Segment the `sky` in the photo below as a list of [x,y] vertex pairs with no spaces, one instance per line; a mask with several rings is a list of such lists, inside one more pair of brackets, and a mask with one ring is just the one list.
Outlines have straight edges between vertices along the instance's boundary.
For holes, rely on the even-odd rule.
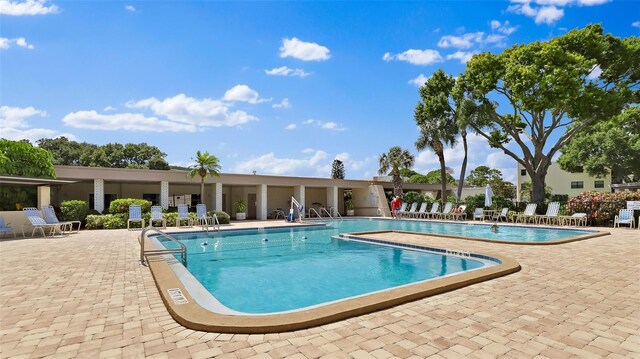
[[[0,137],[13,140],[64,137],[93,144],[144,142],[161,148],[170,164],[184,166],[191,164],[197,150],[206,151],[219,157],[223,173],[329,177],[333,159],[343,160],[347,179],[369,179],[377,174],[379,156],[394,145],[410,150],[416,157],[415,171],[423,173],[440,168],[433,151],[417,151],[414,144],[419,134],[412,114],[419,99],[418,88],[431,74],[441,68],[454,77],[464,71],[465,64],[474,53],[485,51],[498,53],[515,44],[547,40],[591,23],[601,23],[605,31],[621,37],[640,35],[640,1],[577,0],[445,1],[421,2],[224,2],[202,1],[96,1],[0,0]],[[491,149],[483,138],[470,134],[468,172],[481,164],[501,170],[506,180],[515,181],[517,162],[497,149]],[[462,144],[445,150],[445,159],[457,179],[463,156]]]

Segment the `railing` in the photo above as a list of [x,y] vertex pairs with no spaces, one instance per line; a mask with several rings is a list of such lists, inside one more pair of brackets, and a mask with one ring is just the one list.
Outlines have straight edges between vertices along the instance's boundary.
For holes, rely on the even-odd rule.
[[331,213],[335,213],[334,217],[335,216],[336,216],[340,218],[342,218],[341,214],[340,213],[336,207],[330,207],[329,212]]
[[313,217],[311,216],[312,212],[315,213],[318,218],[322,218],[322,216],[317,212],[315,208],[309,208],[308,213],[309,218]]
[[[154,227],[149,226],[143,229],[141,234],[139,238],[140,248],[141,246],[140,255],[140,260],[143,265],[148,265],[148,261],[146,260],[146,256],[153,255],[159,255],[180,253],[183,265],[187,265],[187,249],[185,245],[179,241],[174,237]],[[148,231],[153,231],[174,242],[178,244],[181,248],[171,249],[161,249],[145,250],[145,236]]]
[[321,216],[323,212],[327,214],[328,216],[328,217],[333,219],[333,216],[331,214],[326,208],[322,207],[321,206],[320,211]]

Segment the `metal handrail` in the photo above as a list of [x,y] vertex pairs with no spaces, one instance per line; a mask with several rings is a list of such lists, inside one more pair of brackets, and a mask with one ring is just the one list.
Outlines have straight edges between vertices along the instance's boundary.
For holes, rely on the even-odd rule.
[[[145,260],[145,256],[150,255],[159,255],[175,253],[180,253],[183,265],[187,265],[187,247],[181,242],[174,237],[156,228],[157,227],[148,226],[142,230],[142,232],[139,238],[139,242],[141,247],[140,254],[140,260],[143,265],[149,262]],[[180,249],[161,249],[145,250],[145,236],[148,231],[153,231],[176,243],[180,246]]]
[[308,213],[309,211],[309,218],[311,218],[311,215],[312,211],[316,214],[318,218],[322,218],[322,216],[314,209],[316,208],[309,208]]
[[199,217],[198,219],[204,221],[204,225],[201,226],[208,232],[209,230],[209,222],[208,218],[213,218],[213,223],[210,225],[213,226],[214,230],[219,232],[220,230],[220,223],[216,214],[215,213],[211,216],[207,216]]
[[330,212],[336,213],[335,214],[335,216],[342,218],[342,217],[340,213],[336,207],[330,207]]
[[329,218],[333,219],[333,216],[331,214],[326,208],[322,207],[321,206],[320,211],[321,215],[323,211],[326,212],[329,217]]

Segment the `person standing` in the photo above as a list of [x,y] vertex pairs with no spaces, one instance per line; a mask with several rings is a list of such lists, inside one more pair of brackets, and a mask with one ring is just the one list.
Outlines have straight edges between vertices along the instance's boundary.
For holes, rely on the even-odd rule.
[[391,205],[392,217],[395,218],[399,218],[399,213],[398,213],[401,207],[401,200],[399,196],[397,196],[391,201]]

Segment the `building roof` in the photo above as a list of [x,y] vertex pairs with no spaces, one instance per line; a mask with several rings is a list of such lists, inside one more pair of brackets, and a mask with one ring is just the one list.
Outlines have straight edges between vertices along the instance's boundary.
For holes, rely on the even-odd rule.
[[31,177],[20,176],[6,175],[0,175],[0,184],[4,184],[23,185],[30,186],[53,185],[68,184],[78,182],[73,180],[65,180],[45,178]]

